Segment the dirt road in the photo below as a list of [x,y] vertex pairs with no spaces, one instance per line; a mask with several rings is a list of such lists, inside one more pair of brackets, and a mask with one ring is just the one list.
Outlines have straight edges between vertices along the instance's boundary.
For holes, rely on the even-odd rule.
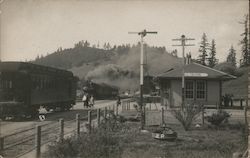
[[[74,119],[76,114],[78,113],[83,116],[84,116],[88,113],[86,112],[90,109],[83,108],[83,103],[79,102],[73,107],[73,109],[72,110],[64,112],[57,112],[47,113],[44,121],[40,121],[39,118],[35,119],[36,120],[22,121],[4,121],[0,122],[0,136],[5,136],[16,132],[21,131],[28,128],[35,127],[36,125],[40,125],[56,122],[61,118],[63,118],[65,121]],[[96,101],[94,107],[91,109],[103,108],[103,107],[115,104],[115,101],[113,100],[98,100],[100,101]]]

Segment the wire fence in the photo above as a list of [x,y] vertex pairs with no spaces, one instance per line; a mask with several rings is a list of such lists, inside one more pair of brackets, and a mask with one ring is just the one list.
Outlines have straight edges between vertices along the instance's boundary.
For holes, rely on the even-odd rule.
[[[163,123],[172,124],[178,124],[178,120],[174,117],[172,110],[176,108],[172,108],[168,109],[164,106],[162,106],[160,102],[148,102],[144,103],[146,125],[159,125]],[[218,112],[218,110],[222,110],[227,112],[230,116],[227,120],[229,124],[245,124],[245,117],[244,110],[245,104],[243,104],[243,108],[236,108],[228,107],[219,108],[215,106],[213,108],[209,107],[205,107],[203,113],[204,113],[202,116],[202,112],[200,113],[193,123],[194,124],[202,124],[205,117],[210,116],[214,113]],[[130,112],[135,112],[139,113],[140,112],[140,108],[138,104],[135,100],[128,100],[122,104],[122,108],[121,108],[123,113]],[[206,120],[205,118],[205,123],[209,124]],[[240,104],[235,106],[240,107]]]

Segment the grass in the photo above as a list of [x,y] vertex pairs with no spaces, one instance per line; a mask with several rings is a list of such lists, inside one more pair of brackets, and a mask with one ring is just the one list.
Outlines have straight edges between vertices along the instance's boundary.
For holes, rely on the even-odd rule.
[[[232,154],[235,152],[244,150],[245,143],[244,138],[240,130],[236,129],[230,130],[206,128],[200,129],[198,130],[184,131],[180,124],[177,126],[173,127],[178,133],[178,140],[171,142],[155,140],[151,138],[151,133],[137,135],[135,141],[131,142],[129,147],[124,151],[124,155],[128,155],[132,158],[141,157],[156,157],[179,158],[224,158],[232,157]],[[152,131],[152,128],[147,130]]]
[[209,126],[209,125],[199,128],[192,128],[188,131],[185,131],[180,123],[172,124],[168,124],[168,126],[175,130],[178,134],[178,139],[174,141],[161,141],[152,138],[151,133],[158,127],[152,126],[148,126],[146,129],[150,132],[140,132],[139,128],[140,126],[140,122],[128,122],[130,121],[123,122],[118,120],[127,120],[113,117],[101,125],[100,128],[94,130],[92,134],[82,133],[80,139],[75,139],[75,137],[69,138],[62,142],[56,142],[50,146],[47,152],[42,157],[61,158],[71,157],[92,158],[227,158],[232,157],[234,152],[243,152],[246,147],[246,142],[244,138],[244,124],[229,124],[219,127]]

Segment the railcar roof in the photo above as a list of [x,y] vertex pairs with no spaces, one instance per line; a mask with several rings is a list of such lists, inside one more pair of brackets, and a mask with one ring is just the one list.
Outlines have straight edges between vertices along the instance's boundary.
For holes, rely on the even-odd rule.
[[39,72],[37,71],[48,73],[63,74],[69,76],[73,76],[73,73],[69,71],[60,69],[47,66],[40,65],[26,62],[21,62],[10,61],[6,62],[0,62],[0,71],[4,72],[9,71],[15,72],[16,71],[22,71],[35,72]]

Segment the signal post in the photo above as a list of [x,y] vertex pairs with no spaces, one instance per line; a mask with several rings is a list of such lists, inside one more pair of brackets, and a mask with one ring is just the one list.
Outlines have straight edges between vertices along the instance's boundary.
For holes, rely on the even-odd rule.
[[143,38],[148,34],[157,34],[157,32],[155,31],[147,31],[144,29],[143,31],[139,32],[129,32],[129,34],[136,34],[140,35],[141,39],[141,46],[140,63],[140,104],[141,120],[141,128],[143,131],[145,124],[145,107],[143,107],[143,87],[144,73],[143,75],[144,71],[144,64],[143,59],[144,61],[143,44],[144,46],[143,42]]

